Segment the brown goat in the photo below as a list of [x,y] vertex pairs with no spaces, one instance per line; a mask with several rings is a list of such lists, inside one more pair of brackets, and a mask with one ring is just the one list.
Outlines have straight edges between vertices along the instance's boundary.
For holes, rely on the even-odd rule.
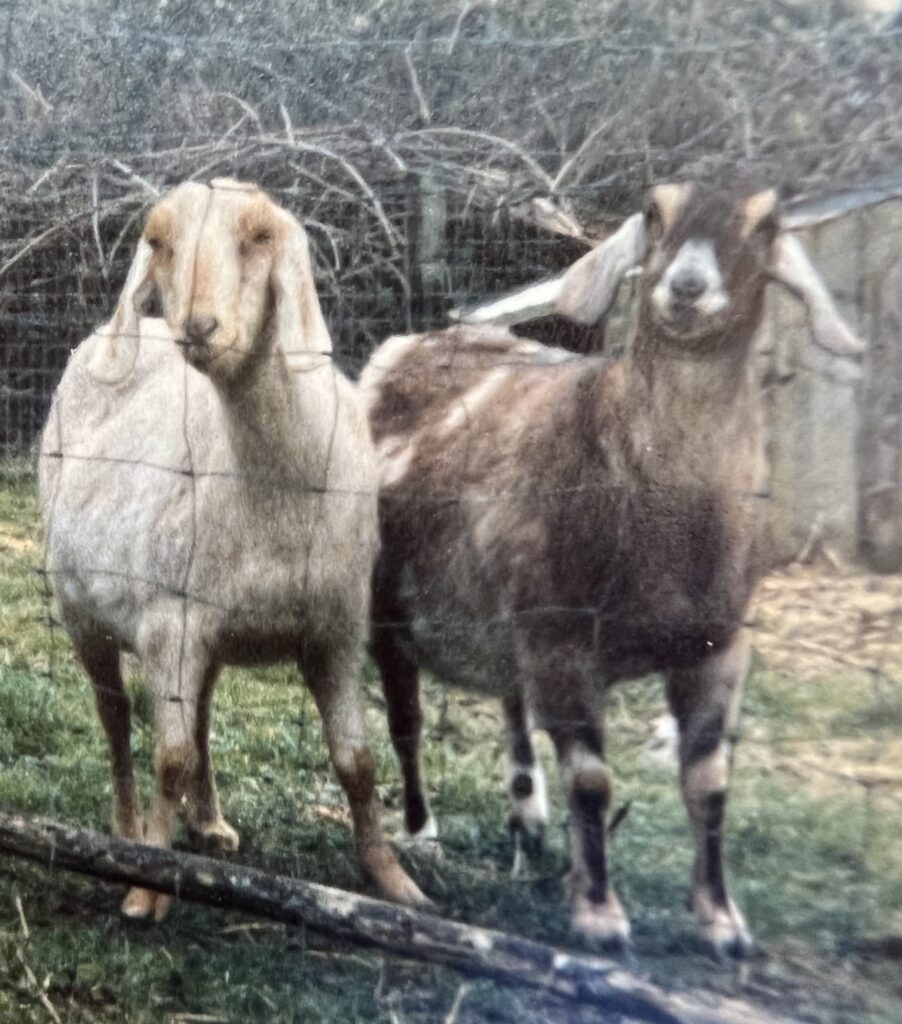
[[458,685],[501,696],[509,729],[510,793],[520,842],[539,837],[545,818],[544,783],[529,741],[528,720],[533,715],[553,739],[570,808],[572,848],[570,883],[573,927],[600,942],[626,942],[629,922],[609,883],[605,860],[605,818],[613,794],[598,713],[599,698],[610,683],[656,670],[665,674],[668,701],[680,727],[681,788],[696,840],[691,902],[708,938],[720,952],[743,953],[752,942],[742,915],[727,895],[721,851],[730,722],[735,718],[751,651],[742,618],[763,567],[757,530],[765,484],[763,437],[752,352],[769,278],[781,281],[807,302],[817,341],[847,353],[857,348],[797,241],[781,235],[773,192],[718,192],[691,184],[655,188],[649,208],[560,277],[483,308],[472,317],[506,321],[552,309],[588,323],[602,316],[624,271],[643,260],[639,326],[630,350],[618,360],[576,356],[514,337],[502,330],[466,327],[390,340],[375,352],[361,380],[380,463],[382,551],[375,579],[373,651],[387,697],[391,732],[404,774],[406,829],[415,838],[436,830],[419,777],[419,667]]

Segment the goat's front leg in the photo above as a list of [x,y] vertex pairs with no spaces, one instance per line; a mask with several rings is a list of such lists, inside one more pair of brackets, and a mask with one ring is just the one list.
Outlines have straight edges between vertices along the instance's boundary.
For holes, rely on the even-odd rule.
[[537,760],[530,737],[528,714],[522,694],[518,692],[504,697],[503,708],[507,732],[508,752],[507,789],[512,808],[509,823],[514,842],[513,877],[519,877],[524,871],[526,857],[538,855],[542,851],[548,814],[545,775]]
[[319,709],[332,762],[349,802],[360,863],[364,874],[373,880],[386,898],[405,904],[424,904],[429,902],[416,884],[402,868],[385,839],[381,829],[379,805],[376,792],[374,762],[366,739],[363,710],[357,678],[357,661],[342,654],[327,651],[314,654],[308,652],[301,658],[301,668]]
[[125,690],[121,672],[120,650],[102,637],[92,636],[83,640],[76,640],[77,650],[92,681],[98,713],[109,743],[113,778],[113,804],[112,827],[115,836],[125,839],[140,841],[143,835],[143,826],[140,802],[134,781],[130,738],[131,726],[130,702]]
[[[142,630],[139,655],[153,704],[153,758],[156,781],[156,792],[145,822],[145,842],[167,848],[170,844],[178,811],[182,801],[192,795],[201,766],[197,740],[198,716],[204,682],[211,670],[203,655],[201,645],[191,641],[192,631],[177,614]],[[133,888],[127,894],[122,906],[123,915],[136,919],[152,918],[159,921],[168,913],[172,897],[143,888]]]
[[743,632],[724,650],[708,657],[702,664],[691,670],[670,673],[667,682],[668,701],[679,726],[680,737],[679,752],[681,789],[694,834],[696,851],[692,876],[690,903],[707,939],[719,955],[743,956],[751,949],[752,939],[742,914],[728,895],[722,856],[722,832],[726,801],[729,763],[729,735],[736,723],[743,684],[749,669],[751,648],[748,635]]
[[569,801],[572,864],[569,882],[572,928],[588,938],[605,946],[622,947],[628,943],[630,932],[629,921],[609,882],[606,853],[606,816],[612,800],[613,788],[611,774],[604,760],[603,734],[592,691],[592,671],[582,650],[562,642],[555,645],[553,637],[543,640],[536,630],[529,640],[530,697],[541,724],[549,733],[555,746],[563,785]]

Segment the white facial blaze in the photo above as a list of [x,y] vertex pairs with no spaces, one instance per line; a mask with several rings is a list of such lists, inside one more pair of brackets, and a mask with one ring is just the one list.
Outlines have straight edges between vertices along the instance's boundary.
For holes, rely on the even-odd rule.
[[709,239],[689,239],[681,247],[665,271],[651,296],[657,313],[666,318],[672,315],[675,303],[678,299],[673,290],[673,284],[679,277],[692,277],[701,282],[705,287],[696,298],[690,300],[695,310],[704,316],[712,316],[723,312],[729,304],[729,298],[724,289],[713,242]]

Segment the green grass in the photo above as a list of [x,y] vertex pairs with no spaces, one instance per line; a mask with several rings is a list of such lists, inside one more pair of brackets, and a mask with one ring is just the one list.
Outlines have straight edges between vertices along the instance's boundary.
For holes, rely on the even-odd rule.
[[[838,741],[892,739],[902,719],[899,692],[843,673],[803,685],[758,666],[750,683],[729,811],[728,858],[735,893],[765,950],[740,986],[733,971],[713,963],[699,945],[684,905],[690,858],[689,832],[672,773],[654,765],[640,753],[651,719],[663,709],[659,686],[648,680],[614,691],[607,716],[617,805],[630,800],[630,812],[611,842],[612,871],[634,924],[635,953],[643,970],[660,981],[742,993],[781,1009],[827,1021],[886,1024],[902,1019],[902,991],[892,963],[860,954],[860,939],[899,930],[902,901],[902,817],[899,804],[855,782],[846,746],[833,770]],[[393,961],[291,929],[182,904],[160,928],[129,928],[118,919],[119,889],[3,858],[0,862],[0,1023],[50,1020],[41,992],[66,1022],[216,1021],[407,1021],[444,1019],[461,981],[448,972]],[[33,479],[15,466],[0,472],[0,806],[105,829],[110,807],[110,773],[91,694],[63,633],[49,628],[50,608],[39,569],[41,557]],[[243,839],[239,860],[321,882],[359,889],[353,849],[312,701],[292,670],[226,671],[215,696],[213,751],[224,809]],[[408,865],[445,914],[581,949],[568,930],[562,879],[568,861],[565,822],[559,798],[546,851],[529,880],[510,880],[501,731],[496,707],[427,681],[426,765],[446,854],[440,863],[418,858]],[[485,982],[468,989],[459,1021],[577,1021],[573,1011]],[[397,828],[400,787],[375,676],[367,674],[368,713],[388,829]],[[129,680],[136,707],[136,767],[145,799],[151,790],[149,731],[139,681]],[[549,746],[542,741],[540,751],[553,778]],[[30,931],[25,939],[17,899]]]

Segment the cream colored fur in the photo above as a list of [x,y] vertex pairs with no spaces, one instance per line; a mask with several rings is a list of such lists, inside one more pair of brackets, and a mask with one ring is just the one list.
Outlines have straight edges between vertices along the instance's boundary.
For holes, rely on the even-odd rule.
[[[46,529],[46,563],[66,628],[92,679],[113,759],[115,832],[166,846],[182,800],[192,828],[222,847],[236,849],[239,837],[221,816],[207,751],[210,695],[222,665],[297,660],[317,700],[338,776],[348,792],[363,866],[389,897],[412,901],[423,899],[382,840],[357,680],[368,627],[370,575],[378,547],[375,462],[366,417],[353,385],[335,367],[314,286],[305,236],[299,224],[254,187],[220,180],[211,188],[191,184],[177,189],[152,211],[115,316],[74,351],[58,388],[41,443],[40,498]],[[118,665],[121,652],[136,653],[152,697],[157,794],[147,819],[142,820],[131,772],[128,709]],[[133,889],[123,909],[133,916],[163,915],[168,898]],[[157,286],[166,319],[140,319],[136,307]],[[217,327],[200,344],[190,341],[199,316],[214,317]]]

